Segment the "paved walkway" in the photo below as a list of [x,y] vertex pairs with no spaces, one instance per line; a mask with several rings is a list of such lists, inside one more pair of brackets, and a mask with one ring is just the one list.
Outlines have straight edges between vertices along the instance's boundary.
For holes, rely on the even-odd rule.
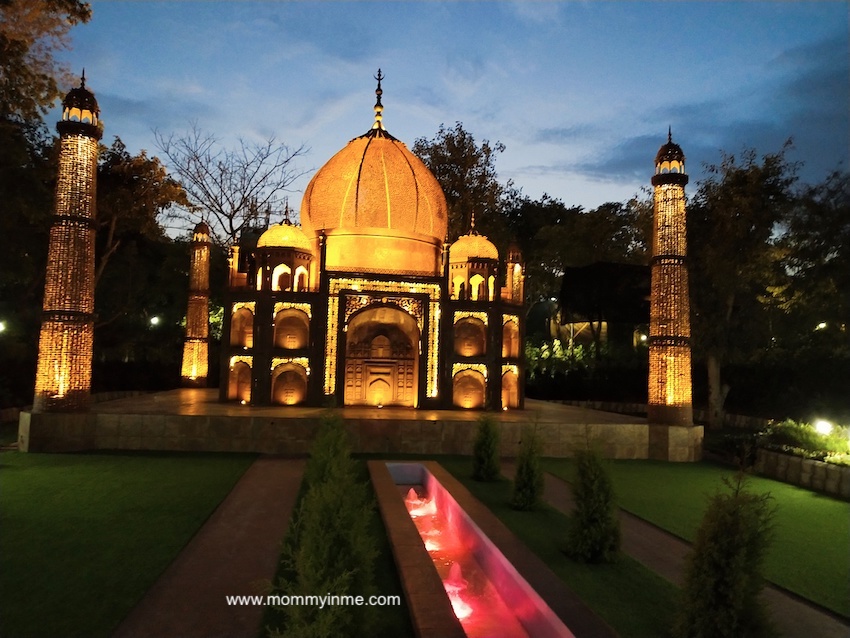
[[[684,570],[685,558],[691,548],[690,544],[627,512],[620,510],[622,548],[624,552],[677,586],[681,586],[684,580]],[[850,627],[836,618],[794,596],[768,584],[763,591],[771,616],[782,636],[786,638],[849,638]],[[545,473],[544,498],[555,508],[565,513],[569,513],[575,508],[570,484],[551,474]],[[511,464],[502,464],[502,472],[511,479],[514,475],[515,467]]]
[[229,595],[249,595],[262,593],[260,583],[273,580],[277,568],[281,545],[292,513],[304,470],[304,461],[263,456],[254,462],[205,524],[112,635],[119,638],[171,637],[196,638],[255,638],[260,632],[264,606],[228,606],[225,597]]

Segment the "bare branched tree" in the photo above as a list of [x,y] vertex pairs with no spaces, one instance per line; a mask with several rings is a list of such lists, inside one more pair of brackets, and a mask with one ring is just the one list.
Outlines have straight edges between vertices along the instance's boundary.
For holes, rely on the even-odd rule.
[[165,157],[170,168],[182,184],[192,206],[171,213],[171,218],[186,222],[190,227],[202,220],[208,222],[213,240],[223,245],[236,241],[242,229],[253,224],[263,211],[282,209],[285,195],[293,181],[306,172],[296,169],[295,160],[306,153],[305,147],[292,148],[271,137],[260,143],[250,143],[240,138],[238,148],[234,150],[223,148],[218,137],[202,131],[194,121],[186,133],[165,135],[159,131],[154,131],[157,147]]

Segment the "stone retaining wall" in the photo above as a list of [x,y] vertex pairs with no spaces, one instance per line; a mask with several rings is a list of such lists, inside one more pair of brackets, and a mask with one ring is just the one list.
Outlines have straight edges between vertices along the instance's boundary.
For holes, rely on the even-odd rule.
[[755,468],[758,473],[764,476],[841,498],[850,501],[850,467],[832,464],[774,451],[758,449]]
[[[586,401],[567,400],[559,402],[562,404],[624,414],[647,415],[647,405],[642,403],[631,403],[596,401]],[[775,421],[770,419],[725,413],[723,426],[728,427],[752,429],[763,429]],[[693,409],[693,417],[695,422],[704,423],[708,422],[708,410]]]
[[[38,413],[22,412],[19,423],[19,450],[33,452],[62,452],[96,450],[152,450],[250,452],[296,455],[306,454],[318,429],[320,417],[288,418],[283,417],[88,413]],[[588,445],[596,445],[606,458],[629,459],[662,458],[674,461],[698,461],[703,431],[701,426],[665,428],[664,440],[659,444],[647,423],[626,423],[572,424],[540,423],[536,425],[544,456],[570,457]],[[345,418],[345,425],[351,435],[353,450],[360,453],[443,454],[471,455],[477,424],[468,420],[405,420],[354,418]],[[507,457],[516,456],[524,429],[520,423],[500,421],[494,416],[501,430],[501,455]]]

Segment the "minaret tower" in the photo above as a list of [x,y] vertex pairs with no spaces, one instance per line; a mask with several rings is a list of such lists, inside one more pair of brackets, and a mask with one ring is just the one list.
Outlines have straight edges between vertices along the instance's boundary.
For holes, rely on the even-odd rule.
[[102,135],[99,119],[99,108],[94,96],[85,86],[85,76],[83,71],[80,86],[71,90],[64,99],[62,120],[56,124],[61,138],[53,224],[50,231],[33,412],[85,411],[89,408],[93,343],[94,303],[95,214],[98,142]]
[[210,244],[210,230],[206,222],[201,222],[194,228],[191,246],[191,257],[189,275],[189,295],[181,375],[183,387],[206,387],[208,371],[209,298]]
[[668,131],[668,142],[659,149],[655,162],[655,173],[651,181],[654,188],[654,210],[651,269],[650,329],[649,336],[648,420],[650,424],[673,425],[693,425],[692,400],[689,288],[688,287],[685,195],[683,190],[689,179],[685,171],[685,157],[681,148],[672,141],[671,131]]

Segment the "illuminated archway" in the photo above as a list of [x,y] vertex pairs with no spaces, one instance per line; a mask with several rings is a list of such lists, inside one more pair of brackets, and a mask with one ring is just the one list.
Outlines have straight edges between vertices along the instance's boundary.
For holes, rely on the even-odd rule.
[[483,374],[475,370],[462,370],[455,375],[453,379],[453,404],[456,406],[469,409],[480,408],[484,407],[485,386],[486,382]]
[[309,277],[307,268],[302,265],[296,267],[295,272],[294,284],[293,291],[301,291],[309,289]]
[[290,267],[286,264],[279,264],[273,270],[271,279],[273,291],[289,291],[292,287],[292,272]]
[[232,316],[230,331],[230,345],[251,348],[253,347],[253,323],[254,317],[252,312],[246,308],[242,307],[235,311]]
[[516,322],[512,321],[508,321],[503,325],[502,346],[502,358],[515,358],[519,357],[519,330]]
[[475,274],[470,278],[469,283],[470,298],[473,300],[486,300],[487,291],[486,287],[485,278],[479,274]]
[[344,401],[345,405],[392,405],[416,407],[418,403],[419,330],[415,319],[408,313],[394,306],[371,306],[353,315],[349,321],[345,335],[346,345]]
[[287,309],[276,313],[274,325],[274,346],[278,348],[291,349],[295,349],[306,348],[309,344],[309,319],[305,312],[295,309]]
[[272,403],[286,405],[295,405],[301,403],[306,399],[307,391],[307,376],[306,371],[301,365],[290,363],[278,365],[273,372],[272,383]]
[[486,326],[480,319],[473,317],[467,317],[458,321],[454,327],[454,339],[455,353],[461,356],[468,357],[483,356],[486,352]]
[[510,370],[502,374],[501,402],[503,408],[509,408],[514,409],[519,407],[519,387],[517,374]]
[[233,400],[237,400],[245,403],[249,403],[251,399],[251,368],[245,361],[237,361],[230,369],[228,388],[228,399]]

